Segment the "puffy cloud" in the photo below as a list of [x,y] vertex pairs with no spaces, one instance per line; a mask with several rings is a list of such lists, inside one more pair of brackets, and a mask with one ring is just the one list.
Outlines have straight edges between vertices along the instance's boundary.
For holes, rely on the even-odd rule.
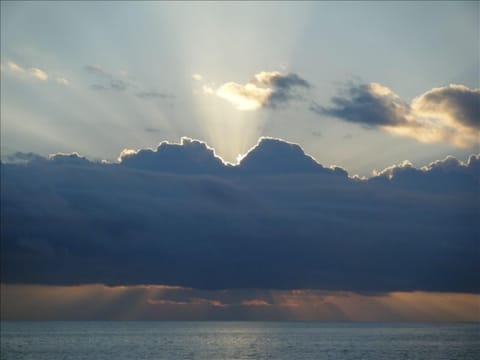
[[222,159],[215,154],[214,149],[209,147],[206,143],[186,137],[182,137],[180,144],[176,144],[167,142],[161,142],[156,150],[146,149],[142,149],[137,151],[126,149],[121,152],[119,159],[121,165],[127,167],[139,169],[144,169],[156,171],[161,171],[177,173],[204,173],[215,174],[223,172],[227,168]]
[[203,78],[204,77],[200,74],[197,73],[192,75],[192,79],[196,80],[197,81],[201,81]]
[[441,118],[445,121],[453,126],[463,126],[475,129],[480,130],[480,89],[470,89],[462,85],[450,85],[445,87],[435,88],[414,99],[412,103],[412,107],[419,116]]
[[430,90],[416,98],[409,104],[404,101],[389,89],[376,83],[364,84],[356,84],[352,83],[337,96],[332,98],[333,107],[324,107],[314,103],[310,109],[318,114],[336,117],[347,121],[359,123],[371,127],[379,127],[388,132],[413,138],[423,142],[435,142],[444,141],[459,147],[471,147],[479,144],[480,102],[480,89],[470,89],[462,85],[451,85]]
[[75,165],[90,164],[90,161],[86,158],[82,156],[75,152],[71,153],[57,153],[49,155],[49,160],[56,164]]
[[[1,271],[3,283],[59,284],[163,284],[205,289],[269,288],[274,289],[312,289],[385,292],[414,290],[480,293],[477,276],[480,264],[478,222],[479,154],[463,163],[450,157],[418,169],[407,163],[384,170],[368,180],[349,178],[343,169],[323,167],[303,152],[300,146],[275,139],[261,139],[236,166],[225,164],[204,142],[184,138],[180,144],[161,143],[156,150],[123,151],[119,163],[93,163],[75,154],[58,154],[48,159],[39,159],[30,155],[23,156],[26,162],[1,165]],[[224,305],[237,303],[202,295],[203,306],[213,306],[213,299]],[[273,304],[268,298],[257,296],[242,301],[262,300]],[[168,297],[169,302],[182,302],[181,297]]]
[[254,110],[263,107],[275,108],[279,106],[287,104],[290,100],[302,97],[298,90],[311,88],[309,83],[294,73],[285,74],[275,71],[271,72],[261,72],[255,75],[253,80],[244,85],[233,82],[228,82],[215,89],[210,86],[203,86],[204,92],[215,95],[233,104],[239,110]]
[[255,146],[246,153],[241,159],[239,164],[235,169],[242,173],[267,174],[308,173],[330,173],[345,176],[347,176],[347,172],[343,169],[339,167],[325,168],[314,160],[314,158],[304,153],[303,149],[297,144],[274,138],[262,137]]
[[328,108],[313,104],[311,110],[320,114],[337,117],[352,122],[360,123],[367,126],[397,125],[406,123],[409,111],[409,106],[405,103],[394,93],[389,89],[377,83],[371,83],[369,84],[352,84],[339,95],[332,98],[333,107]]

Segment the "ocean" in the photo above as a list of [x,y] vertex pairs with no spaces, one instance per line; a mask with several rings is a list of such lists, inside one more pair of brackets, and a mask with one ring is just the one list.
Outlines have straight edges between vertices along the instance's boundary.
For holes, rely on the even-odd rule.
[[1,321],[0,326],[1,358],[6,360],[21,359],[41,360],[46,359],[78,360],[83,359],[110,360],[137,359],[348,359],[446,359],[480,359],[480,323],[368,323],[282,322],[137,322],[133,321],[91,322],[21,322]]

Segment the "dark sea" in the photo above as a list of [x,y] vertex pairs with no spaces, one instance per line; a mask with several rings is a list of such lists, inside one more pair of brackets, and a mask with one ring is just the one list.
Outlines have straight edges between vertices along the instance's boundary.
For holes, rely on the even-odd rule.
[[137,359],[382,359],[476,359],[480,359],[480,323],[347,323],[303,322],[1,322],[1,359],[30,359],[34,360],[51,359],[87,359],[110,360]]

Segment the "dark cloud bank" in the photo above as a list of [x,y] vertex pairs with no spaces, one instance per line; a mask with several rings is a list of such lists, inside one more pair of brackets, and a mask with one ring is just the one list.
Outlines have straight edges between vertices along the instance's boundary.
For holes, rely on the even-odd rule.
[[344,169],[323,167],[296,145],[273,139],[263,139],[244,158],[238,166],[227,165],[202,142],[185,139],[182,144],[162,143],[157,149],[123,153],[120,164],[94,163],[76,154],[59,154],[47,159],[34,154],[18,154],[15,163],[2,163],[1,171],[1,282],[6,283],[58,284],[103,283],[108,285],[129,284],[169,284],[204,289],[276,288],[281,289],[309,288],[375,292],[415,290],[479,293],[479,212],[480,156],[471,156],[465,164],[451,157],[418,170],[407,163],[386,169],[368,180],[351,179]]

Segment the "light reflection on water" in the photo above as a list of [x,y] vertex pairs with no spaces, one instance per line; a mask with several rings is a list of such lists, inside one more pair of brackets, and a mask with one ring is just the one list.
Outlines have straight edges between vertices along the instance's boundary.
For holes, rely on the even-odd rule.
[[73,360],[82,359],[116,360],[129,359],[272,359],[471,359],[480,359],[480,324],[440,323],[352,323],[292,322],[1,322],[1,359],[69,359]]

